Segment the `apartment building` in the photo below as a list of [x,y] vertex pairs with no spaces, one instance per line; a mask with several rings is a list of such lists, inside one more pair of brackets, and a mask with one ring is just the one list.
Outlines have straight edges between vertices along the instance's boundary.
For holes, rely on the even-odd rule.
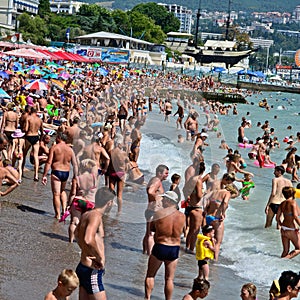
[[17,16],[23,13],[23,12],[27,12],[30,14],[35,15],[39,12],[38,11],[39,0],[0,0],[0,26],[9,29],[15,29]]
[[180,21],[180,27],[179,32],[191,34],[192,24],[192,10],[187,9],[187,8],[180,5],[174,4],[172,4],[158,3],[158,5],[164,6],[168,11],[174,13],[174,14]]

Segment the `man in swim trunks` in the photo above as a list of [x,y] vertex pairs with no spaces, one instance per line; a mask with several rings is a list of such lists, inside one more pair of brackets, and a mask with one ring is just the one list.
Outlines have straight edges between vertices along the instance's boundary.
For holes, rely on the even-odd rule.
[[39,131],[42,136],[43,134],[43,121],[38,117],[36,108],[32,107],[30,115],[26,118],[25,129],[25,134],[26,132],[25,138],[26,140],[24,152],[24,156],[23,169],[24,169],[25,162],[27,154],[30,148],[31,146],[33,150],[34,164],[34,181],[38,181],[39,158],[40,137],[39,134]]
[[104,230],[102,218],[107,209],[111,207],[114,198],[114,194],[108,187],[103,187],[97,191],[95,198],[95,208],[83,214],[77,227],[75,233],[78,244],[81,249],[81,257],[80,262],[76,268],[76,272],[80,282],[79,295],[79,300],[93,299],[98,300],[106,300],[106,295],[102,281],[102,277],[105,271],[104,235]]
[[292,182],[288,179],[284,178],[283,175],[285,171],[283,166],[276,166],[274,170],[275,179],[274,177],[272,180],[272,190],[267,204],[265,210],[266,215],[266,219],[265,228],[271,227],[273,218],[277,213],[279,206],[285,199],[282,193],[282,188],[286,186],[292,186]]
[[150,299],[152,291],[154,287],[154,279],[156,274],[162,263],[165,265],[165,286],[164,291],[166,300],[171,300],[173,291],[173,281],[178,260],[180,245],[180,238],[185,222],[185,218],[184,214],[177,210],[178,202],[178,197],[176,193],[172,191],[169,191],[162,195],[163,209],[157,211],[154,216],[153,220],[150,225],[151,230],[155,232],[154,239],[155,243],[148,261],[148,267],[145,282],[145,299]]
[[150,229],[150,223],[156,210],[161,209],[161,198],[159,195],[164,193],[164,189],[162,185],[162,181],[166,180],[169,174],[169,168],[165,165],[158,165],[156,169],[156,176],[150,179],[147,188],[148,202],[148,206],[145,211],[146,225],[146,231],[145,235],[143,239],[143,252],[150,256],[154,242],[153,237],[153,233]]
[[50,150],[48,160],[45,166],[43,175],[42,184],[47,185],[47,174],[51,167],[52,172],[51,175],[51,185],[53,196],[53,203],[55,214],[55,218],[59,220],[61,211],[60,212],[60,207],[62,203],[62,214],[64,214],[66,210],[67,204],[67,196],[65,190],[66,184],[69,176],[70,166],[71,162],[73,166],[73,177],[75,178],[78,173],[78,168],[75,155],[71,147],[66,144],[67,139],[66,135],[62,133],[58,133],[56,137],[56,144],[51,147]]

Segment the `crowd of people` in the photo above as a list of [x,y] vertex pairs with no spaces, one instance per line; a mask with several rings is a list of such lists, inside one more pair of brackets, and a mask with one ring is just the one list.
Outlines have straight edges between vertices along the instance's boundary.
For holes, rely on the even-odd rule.
[[[70,214],[69,233],[69,242],[77,242],[81,250],[81,259],[75,271],[65,270],[59,275],[57,287],[46,295],[45,299],[66,299],[79,284],[79,299],[107,299],[102,279],[105,266],[103,214],[110,213],[114,202],[117,207],[117,216],[122,215],[124,185],[147,190],[148,204],[144,213],[146,226],[143,241],[143,253],[149,256],[148,266],[145,276],[145,299],[150,299],[154,286],[154,279],[161,265],[165,265],[165,299],[172,299],[175,273],[182,243],[185,243],[184,252],[195,256],[198,266],[191,292],[184,296],[183,300],[203,298],[207,297],[210,287],[209,259],[218,261],[224,236],[224,222],[230,199],[240,196],[246,201],[250,197],[254,174],[245,170],[247,166],[240,153],[229,148],[225,140],[221,140],[220,149],[228,150],[228,155],[224,158],[227,171],[219,177],[221,166],[217,163],[212,164],[211,170],[207,173],[204,151],[209,145],[207,140],[212,131],[220,138],[218,114],[238,113],[236,105],[226,105],[205,100],[197,101],[196,91],[220,86],[211,76],[198,78],[144,69],[142,73],[120,67],[111,67],[106,76],[100,75],[98,67],[81,67],[81,77],[72,77],[61,87],[49,82],[48,90],[28,90],[26,83],[29,75],[13,73],[6,79],[2,80],[1,86],[11,97],[9,101],[2,101],[0,148],[2,156],[0,171],[0,183],[6,182],[7,187],[0,195],[5,196],[21,185],[28,161],[33,165],[33,181],[40,182],[40,167],[44,164],[41,183],[46,186],[50,175],[54,215],[58,221],[65,222]],[[138,165],[142,140],[142,127],[156,104],[166,123],[172,122],[171,116],[179,115],[173,128],[186,129],[186,138],[178,136],[178,143],[191,143],[190,164],[182,175],[172,174],[170,189],[166,191],[162,183],[169,177],[169,167],[163,163],[156,167],[155,175],[146,184],[144,175]],[[286,172],[292,174],[292,180],[298,180],[297,172],[300,160],[295,153],[297,149],[291,144],[283,163],[274,168],[275,177],[272,181],[272,191],[266,207],[266,227],[270,227],[274,218],[281,229],[283,248],[282,257],[292,258],[300,253],[300,246],[298,228],[300,221],[298,217],[300,210],[295,200],[295,190],[292,186],[292,181],[282,176]],[[272,164],[268,151],[280,146],[267,120],[262,126],[262,136],[253,143],[246,138],[246,131],[252,127],[251,121],[243,117],[236,141],[245,147],[252,146],[249,158],[258,160],[259,167],[263,168],[267,164]],[[287,270],[279,277],[278,289],[273,299],[291,299],[297,296],[300,286],[299,275]],[[242,300],[256,299],[256,286],[249,282],[241,288]],[[207,121],[201,129],[199,122],[199,112],[194,108],[199,105]],[[192,93],[173,93],[175,89],[185,89]],[[7,70],[13,70],[14,63],[12,59],[6,66]],[[69,195],[66,191],[68,180],[72,181]],[[235,182],[242,182],[242,189],[237,188]],[[296,248],[290,252],[290,241]],[[238,178],[237,174],[243,174],[245,178]],[[180,188],[181,177],[183,182],[182,192]],[[176,102],[177,112],[172,108]]]

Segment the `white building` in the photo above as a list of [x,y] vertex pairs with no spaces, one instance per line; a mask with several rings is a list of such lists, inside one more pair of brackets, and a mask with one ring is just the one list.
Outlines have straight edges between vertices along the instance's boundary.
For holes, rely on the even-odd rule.
[[298,21],[300,21],[300,5],[296,7],[294,11],[295,19]]
[[160,3],[156,3],[159,5],[163,6],[170,12],[174,13],[174,14],[180,21],[180,27],[179,32],[187,33],[189,34],[191,33],[192,23],[192,10],[190,10],[185,7],[175,4],[170,4]]
[[86,3],[76,1],[68,0],[50,0],[50,8],[51,12],[58,13],[63,13],[74,14],[78,12],[81,5],[85,4]]
[[23,12],[27,12],[31,14],[35,15],[39,12],[38,11],[39,0],[0,0],[0,26],[9,29],[15,29],[17,16],[23,13]]

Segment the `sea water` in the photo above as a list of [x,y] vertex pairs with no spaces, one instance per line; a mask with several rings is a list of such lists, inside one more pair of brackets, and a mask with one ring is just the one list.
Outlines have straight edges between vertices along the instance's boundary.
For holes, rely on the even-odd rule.
[[[275,221],[271,229],[264,229],[265,217],[264,211],[271,191],[271,183],[273,176],[273,169],[265,168],[261,169],[254,165],[247,155],[249,149],[242,149],[238,147],[237,138],[237,129],[241,122],[241,117],[245,116],[252,121],[252,128],[246,129],[245,134],[250,140],[254,140],[263,134],[263,130],[255,125],[259,121],[263,124],[265,120],[269,121],[271,127],[275,128],[275,133],[281,144],[280,149],[276,149],[271,152],[271,159],[279,165],[287,153],[284,149],[287,145],[282,141],[285,136],[296,135],[300,116],[296,115],[300,110],[300,95],[292,94],[265,93],[261,94],[255,94],[247,99],[251,105],[238,104],[238,115],[232,115],[232,111],[226,116],[219,116],[221,123],[218,129],[222,134],[222,138],[217,138],[216,132],[209,132],[209,137],[207,141],[210,145],[204,152],[207,170],[210,171],[211,164],[216,162],[221,165],[220,178],[225,171],[224,158],[228,151],[219,149],[220,139],[225,139],[231,148],[239,150],[248,165],[246,170],[254,173],[255,188],[251,190],[249,201],[244,201],[239,197],[230,201],[225,222],[225,233],[219,260],[212,268],[223,267],[229,269],[244,282],[254,282],[260,289],[260,299],[268,299],[268,289],[274,279],[279,278],[282,271],[287,270],[300,271],[300,257],[290,260],[284,260],[280,258],[282,249],[280,232],[276,230]],[[182,144],[177,144],[177,134],[185,135],[184,130],[176,130],[176,117],[171,117],[170,123],[164,122],[164,118],[155,107],[143,130],[143,136],[139,161],[140,168],[148,170],[154,177],[155,168],[159,164],[166,164],[170,169],[169,180],[172,174],[177,173],[181,175],[184,182],[184,170],[191,164],[190,153],[194,142],[186,141]],[[274,107],[269,111],[259,107],[258,102],[266,97],[269,105]],[[203,127],[205,119],[201,108],[194,106],[200,115],[199,120],[199,128]],[[239,297],[240,286],[235,286],[236,296]],[[183,275],[184,271],[179,268],[178,273]],[[286,129],[289,125],[293,126],[291,130]],[[237,178],[242,178],[243,174],[238,174]],[[286,174],[286,178],[291,178],[291,174]],[[214,275],[212,271],[211,275],[214,281]],[[212,291],[217,287],[212,286]],[[246,116],[247,111],[251,114]],[[166,185],[171,185],[169,181]]]

